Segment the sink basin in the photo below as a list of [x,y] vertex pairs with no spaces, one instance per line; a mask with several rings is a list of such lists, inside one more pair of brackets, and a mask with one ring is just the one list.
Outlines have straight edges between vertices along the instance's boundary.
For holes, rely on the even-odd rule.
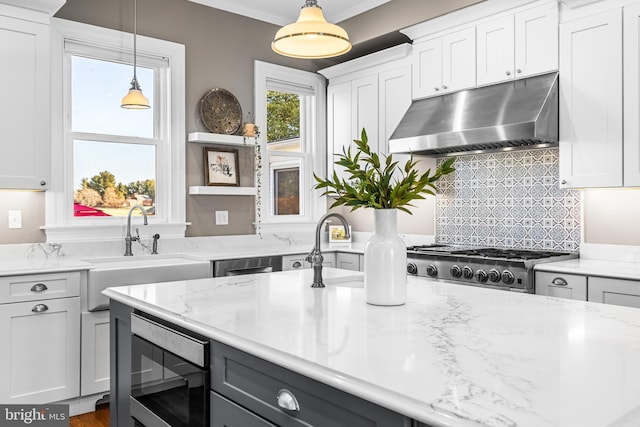
[[351,287],[354,288],[364,288],[364,275],[361,273],[359,274],[333,275],[329,274],[325,276],[323,273],[323,283],[327,286]]
[[108,309],[109,299],[100,292],[109,287],[172,281],[212,277],[211,261],[204,261],[180,255],[143,255],[145,256],[90,258],[82,260],[91,264],[95,267],[88,272],[88,283],[87,302],[89,311],[103,310]]

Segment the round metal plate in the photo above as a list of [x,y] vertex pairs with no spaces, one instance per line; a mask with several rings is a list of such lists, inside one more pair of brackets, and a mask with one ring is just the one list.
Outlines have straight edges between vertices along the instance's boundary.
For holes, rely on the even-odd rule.
[[206,128],[212,133],[225,134],[235,134],[241,126],[242,116],[242,111],[239,103],[235,96],[225,89],[219,88],[214,88],[207,92],[200,100],[200,113],[201,119]]

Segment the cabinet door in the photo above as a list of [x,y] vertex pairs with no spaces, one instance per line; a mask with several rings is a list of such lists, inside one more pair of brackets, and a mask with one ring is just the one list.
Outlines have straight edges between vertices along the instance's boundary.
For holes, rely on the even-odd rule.
[[388,142],[390,137],[411,104],[411,65],[408,64],[399,68],[380,73],[378,77],[379,103],[379,126],[378,130],[379,144],[379,153],[388,154]]
[[442,38],[425,41],[414,45],[412,49],[412,88],[413,98],[417,99],[441,94],[442,80]]
[[50,171],[50,161],[49,52],[49,26],[4,16],[0,16],[0,88],[4,102],[0,103],[0,172],[0,188],[27,189],[46,189]]
[[640,281],[617,279],[598,277],[589,277],[588,300],[590,301],[631,307],[640,308]]
[[108,391],[110,386],[109,330],[110,324],[109,315],[109,311],[105,311],[82,313],[82,320],[81,361],[81,395],[85,396],[97,393]]
[[442,88],[446,91],[456,91],[473,87],[476,85],[476,35],[475,26],[449,34],[442,37]]
[[640,186],[640,86],[639,82],[640,72],[639,62],[640,54],[640,4],[624,7],[624,136],[624,186]]
[[352,114],[351,87],[351,82],[346,82],[329,86],[327,90],[327,112],[328,116],[327,121],[328,128],[327,137],[328,158],[327,169],[327,175],[331,176],[335,170],[340,177],[343,172],[344,168],[333,163],[338,159],[334,155],[342,153],[344,147],[348,146],[353,141]]
[[535,272],[535,290],[536,294],[562,298],[587,301],[587,277],[578,275],[553,273],[551,272]]
[[359,254],[340,252],[336,254],[336,264],[337,268],[356,271],[360,271],[359,258]]
[[492,21],[483,23],[477,26],[477,85],[484,85],[514,79],[514,16],[507,16]]
[[527,10],[515,14],[515,74],[517,78],[540,74],[558,69],[558,6],[556,2]]
[[366,129],[369,145],[373,151],[379,151],[378,124],[378,74],[363,77],[352,81],[352,107],[353,139],[360,139],[362,128]]
[[560,170],[560,186],[564,188],[595,187],[613,187],[622,185],[622,53],[622,10],[615,10],[565,23],[560,26],[560,152],[559,156]]
[[311,267],[310,263],[306,259],[306,254],[297,254],[293,255],[284,255],[282,258],[282,265],[283,271],[297,270]]
[[11,404],[43,404],[79,396],[80,355],[78,343],[80,342],[80,297],[68,298],[7,304],[0,305],[0,335],[3,339],[3,349],[0,353],[0,389],[0,402]]

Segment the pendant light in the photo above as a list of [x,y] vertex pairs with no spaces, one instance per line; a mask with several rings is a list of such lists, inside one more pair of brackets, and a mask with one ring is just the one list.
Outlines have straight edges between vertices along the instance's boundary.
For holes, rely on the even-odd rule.
[[127,109],[146,109],[151,108],[148,99],[143,94],[138,83],[136,73],[136,67],[137,47],[136,43],[137,31],[137,0],[134,0],[134,55],[133,68],[134,72],[132,81],[131,82],[131,87],[127,95],[123,98],[121,107]]
[[317,4],[317,0],[306,0],[304,5],[296,22],[282,27],[276,34],[271,46],[275,52],[282,55],[296,58],[311,59],[334,57],[350,51],[352,46],[345,30],[338,26],[327,22],[324,17],[321,9]]

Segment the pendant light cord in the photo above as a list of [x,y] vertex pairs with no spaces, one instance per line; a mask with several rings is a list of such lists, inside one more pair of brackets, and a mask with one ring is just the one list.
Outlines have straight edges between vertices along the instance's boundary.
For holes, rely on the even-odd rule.
[[134,0],[134,65],[134,74],[133,78],[137,83],[136,68],[137,62],[136,60],[137,44],[136,40],[137,36],[137,0]]

